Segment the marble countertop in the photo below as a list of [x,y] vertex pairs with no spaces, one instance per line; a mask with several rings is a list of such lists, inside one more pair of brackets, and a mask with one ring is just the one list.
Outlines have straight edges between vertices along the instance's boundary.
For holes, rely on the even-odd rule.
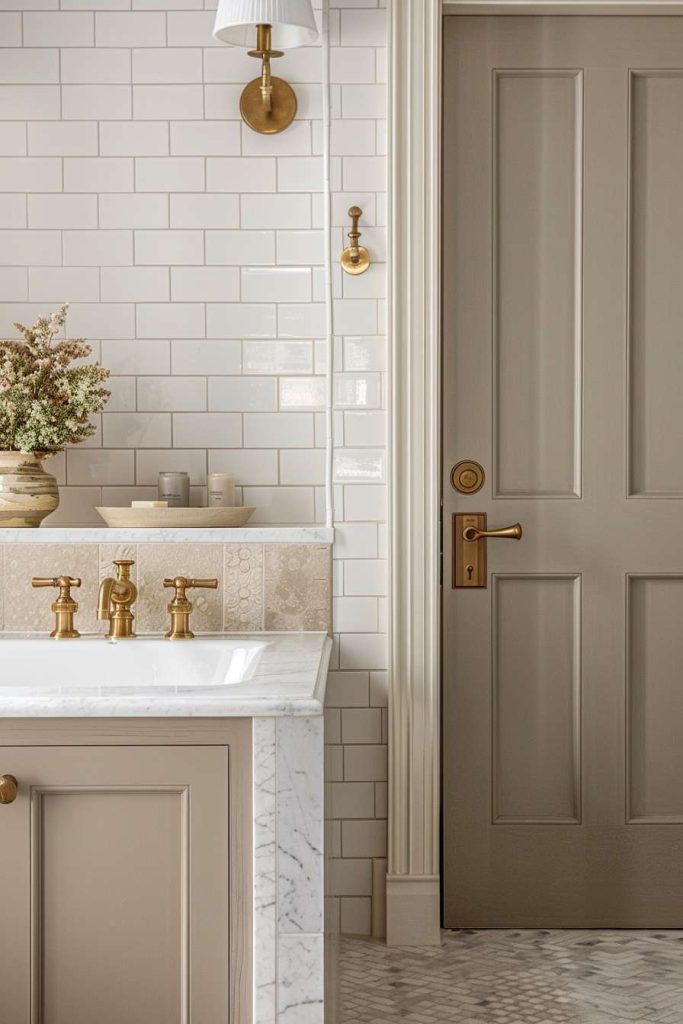
[[241,528],[189,529],[150,528],[130,529],[75,527],[42,527],[35,529],[0,528],[0,543],[108,543],[115,542],[158,543],[200,543],[204,542],[233,543],[313,543],[332,544],[334,539],[334,529],[321,526],[281,527],[273,526],[254,526]]
[[189,641],[170,642],[161,637],[138,637],[130,640],[108,641],[101,636],[85,636],[75,640],[59,641],[22,634],[4,634],[0,640],[0,717],[212,717],[309,716],[322,714],[332,641],[326,633],[303,633],[208,634]]

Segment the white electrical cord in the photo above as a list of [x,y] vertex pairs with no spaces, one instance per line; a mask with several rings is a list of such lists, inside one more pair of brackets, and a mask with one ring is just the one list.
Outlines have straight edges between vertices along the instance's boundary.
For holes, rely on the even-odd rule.
[[325,495],[326,527],[331,528],[334,524],[333,449],[333,410],[334,334],[333,311],[331,201],[330,150],[330,64],[329,41],[329,0],[322,0],[322,48],[323,174],[324,254],[325,303],[326,311],[326,369],[325,410],[326,432],[325,477]]

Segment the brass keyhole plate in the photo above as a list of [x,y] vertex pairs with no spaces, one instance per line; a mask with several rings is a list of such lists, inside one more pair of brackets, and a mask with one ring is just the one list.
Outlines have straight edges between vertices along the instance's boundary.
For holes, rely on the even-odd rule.
[[485,473],[483,467],[475,461],[471,460],[463,460],[456,464],[451,471],[451,483],[454,489],[461,493],[468,494],[472,494],[478,492],[483,486],[485,479]]

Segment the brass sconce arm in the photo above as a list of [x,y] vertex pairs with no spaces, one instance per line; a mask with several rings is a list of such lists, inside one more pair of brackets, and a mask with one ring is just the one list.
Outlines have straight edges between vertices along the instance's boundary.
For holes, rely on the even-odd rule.
[[266,24],[257,25],[257,44],[254,50],[248,51],[248,55],[262,60],[260,92],[264,111],[270,113],[272,109],[272,97],[273,89],[271,71],[271,59],[283,56],[283,51],[273,50],[271,40],[271,26]]
[[272,49],[272,27],[268,24],[258,24],[257,29],[257,43],[255,49],[248,51],[249,55],[262,60],[262,65],[260,78],[255,79],[245,87],[240,100],[240,111],[245,122],[257,132],[268,134],[278,133],[286,128],[293,121],[297,108],[296,97],[289,84],[271,74],[271,59],[284,56],[283,51]]

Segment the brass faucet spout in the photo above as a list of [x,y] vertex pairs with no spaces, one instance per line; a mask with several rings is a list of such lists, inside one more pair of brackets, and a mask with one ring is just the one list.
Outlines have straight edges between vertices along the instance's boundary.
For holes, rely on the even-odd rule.
[[135,584],[130,578],[130,568],[134,563],[130,560],[115,560],[114,564],[117,572],[116,578],[108,577],[101,581],[98,597],[97,619],[102,620],[108,620],[111,625],[107,634],[107,638],[130,638],[135,636],[134,628],[134,617],[131,609],[137,597],[138,592]]
[[109,620],[111,616],[111,594],[112,588],[115,582],[113,578],[108,577],[103,580],[100,585],[98,597],[97,620]]

